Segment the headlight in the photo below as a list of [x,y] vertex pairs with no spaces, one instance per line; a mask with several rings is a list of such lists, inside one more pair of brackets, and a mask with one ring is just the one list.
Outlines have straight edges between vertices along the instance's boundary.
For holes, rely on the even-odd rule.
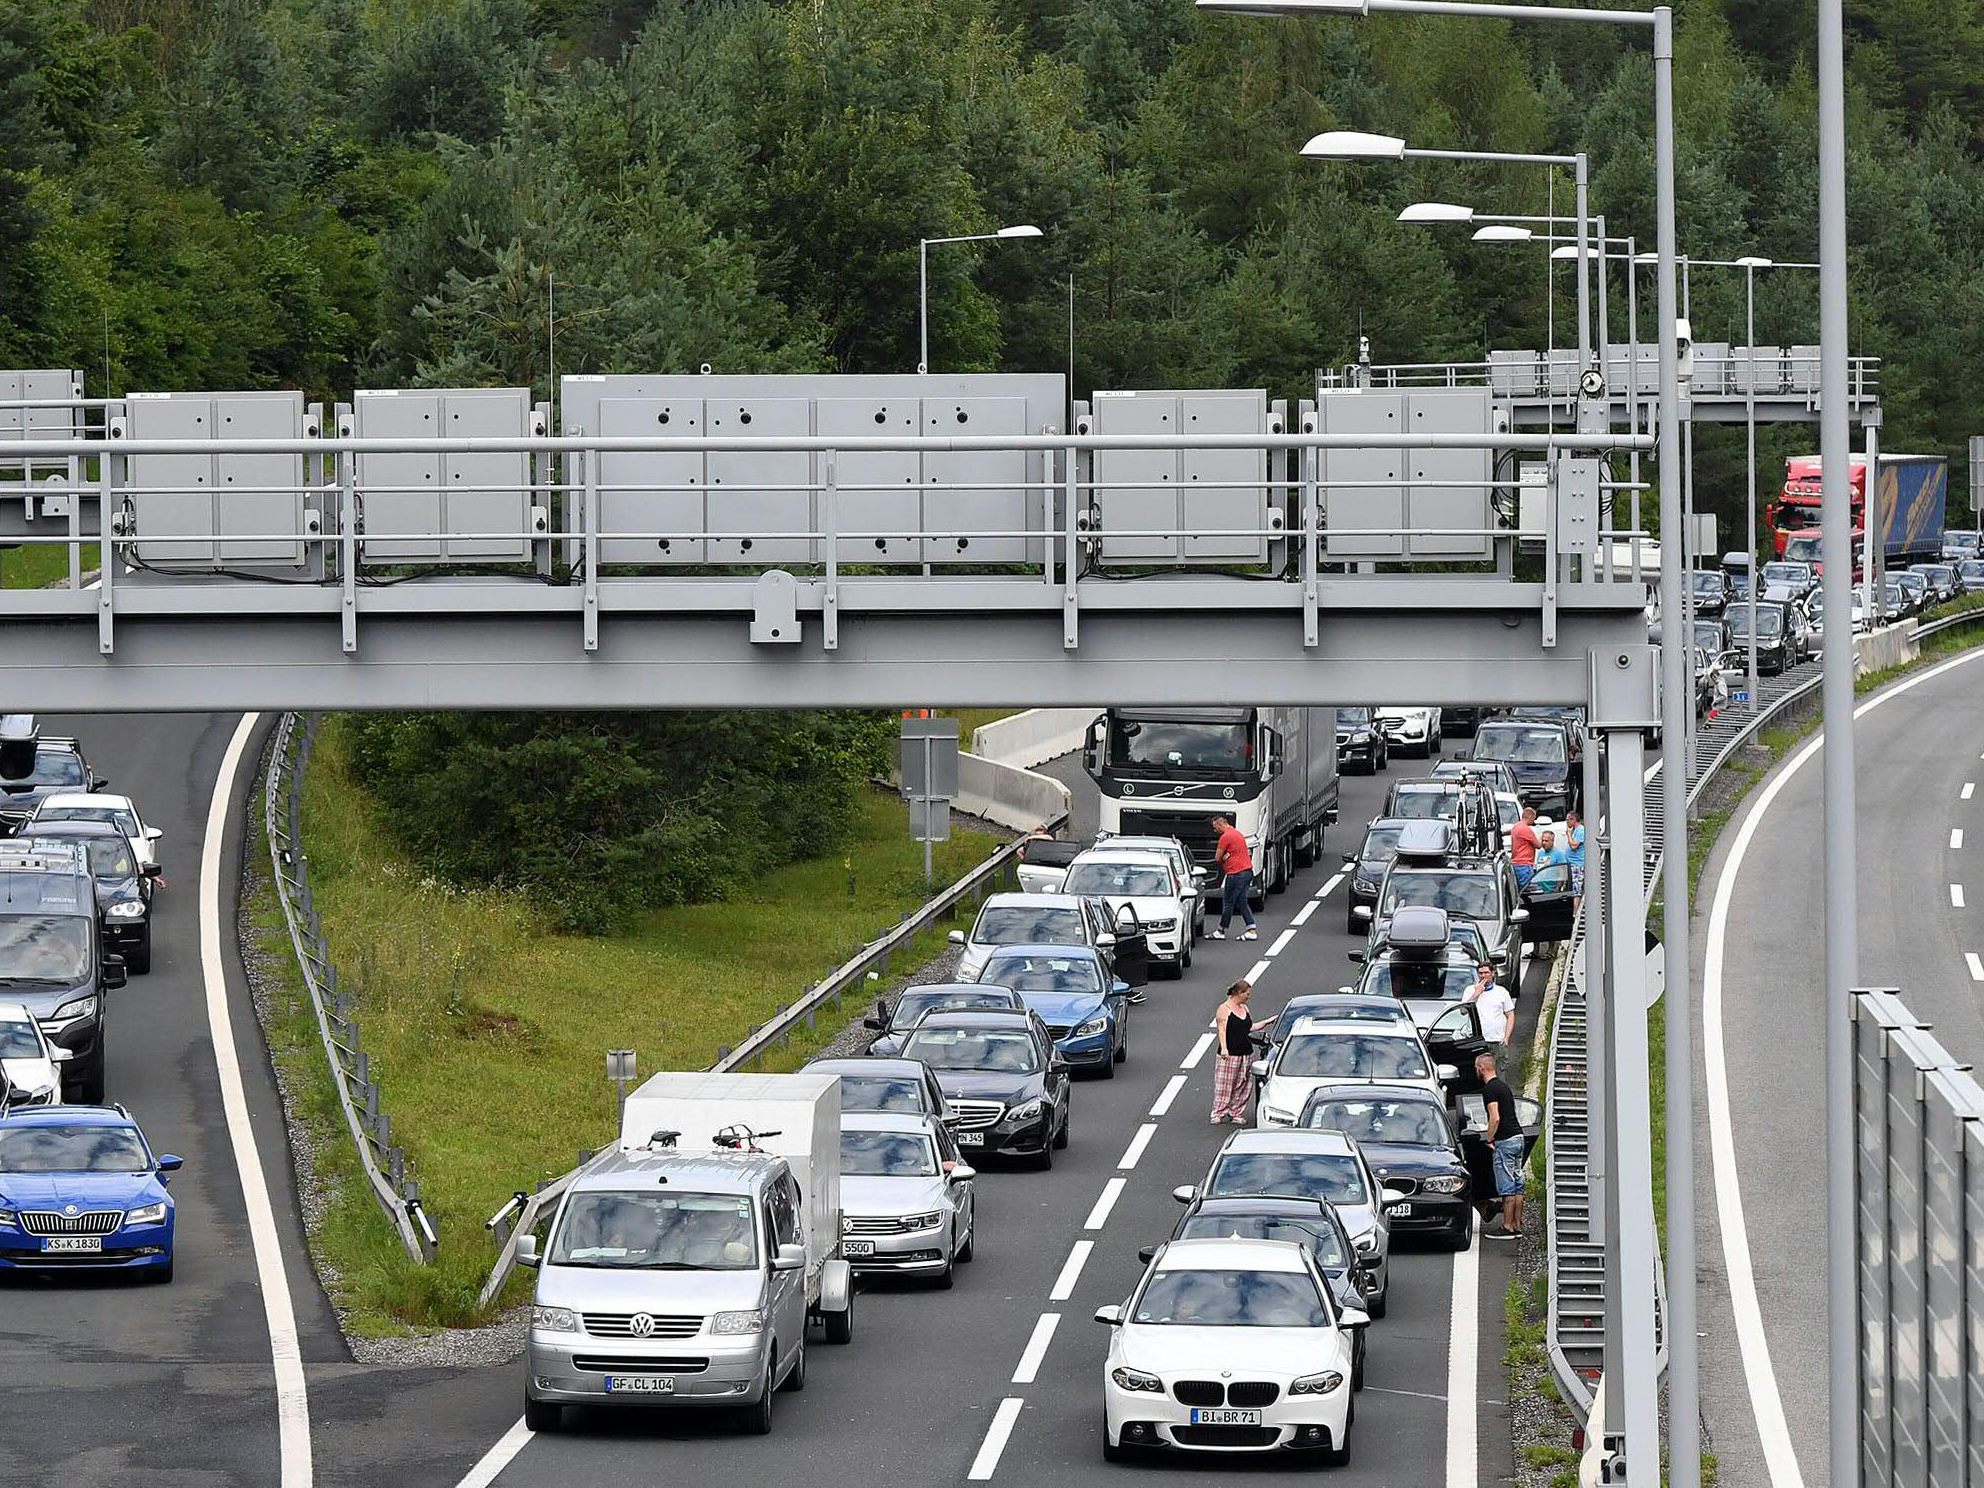
[[1353,1237],[1353,1244],[1358,1253],[1366,1256],[1375,1255],[1378,1247],[1376,1231],[1369,1231]]
[[907,1230],[924,1230],[934,1228],[941,1223],[943,1216],[940,1211],[927,1212],[901,1216],[900,1223]]
[[1343,1375],[1333,1370],[1300,1377],[1293,1381],[1289,1390],[1290,1395],[1320,1395],[1332,1393],[1343,1385]]
[[63,1021],[95,1016],[99,1007],[99,998],[93,994],[72,1000],[61,1005],[54,1014],[52,1021]]
[[1261,1111],[1262,1118],[1265,1122],[1276,1125],[1293,1126],[1297,1117],[1293,1113],[1264,1104]]
[[1083,1022],[1074,1028],[1070,1036],[1072,1038],[1080,1038],[1104,1034],[1108,1031],[1109,1023],[1107,1015],[1098,1015]]
[[12,1228],[17,1225],[17,1216],[14,1211],[0,1208],[0,1227]]
[[1170,919],[1151,919],[1143,921],[1143,927],[1148,933],[1165,934],[1175,931],[1178,927],[1179,921],[1175,918]]
[[1425,1180],[1421,1186],[1424,1191],[1445,1194],[1461,1193],[1467,1186],[1468,1180],[1465,1175],[1452,1174],[1438,1176]]
[[1011,1107],[1007,1113],[1007,1120],[1024,1121],[1033,1119],[1039,1115],[1042,1108],[1042,1101],[1037,1098]]
[[1120,1387],[1127,1390],[1158,1393],[1162,1393],[1163,1387],[1161,1380],[1155,1376],[1139,1370],[1119,1366],[1111,1371],[1111,1379]]
[[167,1205],[163,1201],[127,1211],[124,1224],[132,1226],[139,1225],[160,1224],[164,1222],[167,1214]]
[[717,1335],[745,1335],[762,1333],[764,1326],[764,1315],[761,1309],[716,1312],[711,1319],[711,1332]]
[[106,916],[110,918],[125,919],[142,918],[146,913],[147,907],[142,901],[130,900],[116,903],[109,906],[106,911]]
[[579,1318],[574,1310],[560,1307],[533,1306],[531,1318],[532,1326],[556,1332],[580,1332]]

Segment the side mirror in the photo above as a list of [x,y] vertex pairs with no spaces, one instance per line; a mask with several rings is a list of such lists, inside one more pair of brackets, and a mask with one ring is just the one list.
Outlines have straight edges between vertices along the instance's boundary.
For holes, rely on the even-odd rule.
[[1459,1071],[1456,1065],[1443,1063],[1436,1065],[1435,1072],[1436,1078],[1442,1082],[1451,1082],[1459,1079]]
[[100,978],[101,986],[106,989],[117,989],[127,985],[127,974],[124,960],[121,956],[109,955],[104,957]]
[[143,834],[146,840],[150,842],[155,842],[161,839],[164,834],[161,829],[153,827],[147,827]]
[[141,876],[148,879],[156,879],[162,875],[162,868],[160,864],[153,863],[143,865],[140,870]]
[[1251,1061],[1250,1070],[1255,1079],[1266,1079],[1269,1072],[1269,1061],[1265,1059]]
[[1356,854],[1342,854],[1341,863],[1344,868],[1351,868],[1355,867],[1359,860]]
[[1094,1315],[1094,1320],[1113,1327],[1122,1325],[1123,1319],[1123,1307],[1119,1304],[1110,1304],[1097,1309]]
[[1384,1185],[1381,1189],[1381,1199],[1387,1205],[1406,1201],[1410,1197],[1403,1189],[1390,1185]]
[[964,945],[966,941],[965,933],[961,930],[954,929],[948,933],[948,943],[955,945]]
[[953,1167],[947,1175],[947,1180],[952,1183],[959,1184],[969,1181],[977,1176],[977,1170],[961,1162]]
[[533,1234],[526,1233],[516,1238],[514,1257],[517,1264],[526,1267],[535,1268],[542,1264],[537,1237]]
[[89,790],[92,794],[106,791],[110,783],[107,778],[98,776],[90,776]]
[[48,1048],[51,1062],[59,1064],[72,1060],[75,1056],[75,1051],[56,1044],[49,1044]]
[[806,1254],[803,1246],[796,1244],[784,1244],[779,1246],[771,1265],[772,1271],[782,1273],[798,1271],[804,1268],[806,1261]]
[[1194,867],[1191,871],[1191,876],[1195,885],[1202,885],[1209,881],[1209,871],[1202,867]]
[[161,1173],[173,1173],[181,1170],[184,1165],[184,1160],[181,1156],[170,1154],[164,1154],[157,1159],[156,1168]]
[[1350,962],[1357,963],[1364,963],[1367,958],[1365,952],[1359,951],[1352,951],[1347,954],[1347,958]]
[[1518,924],[1525,922],[1531,917],[1528,908],[1516,908],[1509,916],[1511,923]]
[[1370,922],[1374,917],[1374,910],[1372,906],[1364,905],[1357,905],[1351,910],[1352,917],[1364,922]]
[[1113,949],[1118,942],[1116,934],[1105,932],[1097,935],[1095,943],[1099,949]]
[[1194,1185],[1182,1185],[1172,1189],[1172,1197],[1181,1204],[1191,1204],[1198,1196],[1198,1188]]
[[864,1028],[874,1031],[885,1031],[888,1025],[886,1019],[876,1015],[870,1015],[862,1020]]
[[1344,1306],[1339,1309],[1339,1325],[1345,1328],[1354,1329],[1369,1328],[1371,1321],[1369,1314],[1362,1309]]
[[1146,1264],[1153,1260],[1159,1247],[1155,1245],[1145,1245],[1138,1250],[1138,1259]]

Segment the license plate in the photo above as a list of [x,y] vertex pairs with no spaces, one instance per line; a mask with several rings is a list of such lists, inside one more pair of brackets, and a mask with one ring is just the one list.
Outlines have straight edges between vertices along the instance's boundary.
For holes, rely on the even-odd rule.
[[56,1237],[44,1239],[42,1246],[44,1253],[101,1253],[103,1246],[102,1237],[89,1237]]
[[1387,1206],[1386,1212],[1389,1217],[1396,1218],[1411,1217],[1413,1213],[1413,1205],[1409,1203],[1400,1203]]
[[852,1239],[843,1241],[843,1252],[845,1257],[852,1258],[874,1256],[876,1248],[875,1243],[872,1239]]
[[676,1381],[672,1376],[609,1376],[605,1380],[606,1391],[610,1393],[654,1394],[674,1394]]
[[960,1131],[955,1134],[955,1140],[960,1147],[982,1147],[985,1142],[984,1132],[974,1131]]
[[1259,1426],[1264,1423],[1261,1409],[1224,1408],[1193,1408],[1190,1412],[1190,1425],[1225,1426]]

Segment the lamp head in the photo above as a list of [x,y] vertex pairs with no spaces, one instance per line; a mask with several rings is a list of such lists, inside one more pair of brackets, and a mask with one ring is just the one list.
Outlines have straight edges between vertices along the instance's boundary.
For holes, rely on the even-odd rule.
[[1435,202],[1419,202],[1410,204],[1399,212],[1397,219],[1400,223],[1470,223],[1475,215],[1473,207],[1458,204]]
[[1472,236],[1475,241],[1484,242],[1522,242],[1531,240],[1534,236],[1533,231],[1526,227],[1504,224],[1491,224],[1477,229]]
[[1035,238],[1043,236],[1042,228],[1028,224],[1023,224],[1000,228],[995,236],[1002,238]]
[[1300,153],[1306,158],[1333,161],[1400,159],[1404,156],[1405,142],[1399,138],[1355,131],[1330,131],[1313,136],[1302,148]]

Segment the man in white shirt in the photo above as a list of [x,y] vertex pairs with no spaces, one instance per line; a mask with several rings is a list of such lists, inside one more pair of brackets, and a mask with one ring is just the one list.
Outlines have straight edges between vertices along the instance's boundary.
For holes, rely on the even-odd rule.
[[1507,989],[1496,983],[1493,964],[1485,961],[1478,966],[1478,982],[1467,992],[1465,1000],[1476,1005],[1483,1036],[1505,1046],[1514,1035],[1515,1001]]

